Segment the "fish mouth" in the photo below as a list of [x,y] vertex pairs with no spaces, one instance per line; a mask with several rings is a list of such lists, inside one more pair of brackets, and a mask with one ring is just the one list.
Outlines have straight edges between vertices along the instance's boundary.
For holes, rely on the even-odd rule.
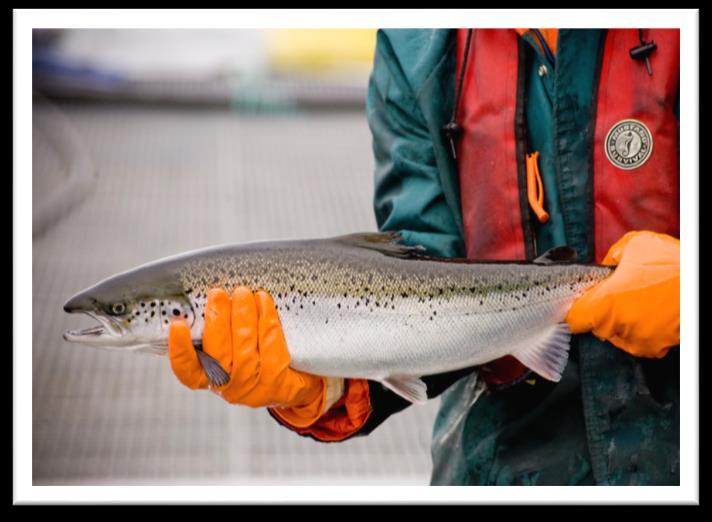
[[110,318],[98,315],[90,311],[82,311],[81,313],[88,315],[100,323],[88,328],[76,330],[67,330],[63,335],[65,340],[71,342],[90,344],[102,344],[105,342],[110,342],[115,344],[119,341],[123,339],[124,333],[123,329],[117,322]]

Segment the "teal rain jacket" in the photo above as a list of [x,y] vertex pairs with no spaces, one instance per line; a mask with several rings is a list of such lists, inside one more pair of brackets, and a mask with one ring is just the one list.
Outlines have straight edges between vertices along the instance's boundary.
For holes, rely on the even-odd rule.
[[[638,359],[590,335],[573,338],[570,361],[559,384],[536,379],[496,392],[483,392],[473,369],[453,376],[458,380],[432,385],[436,395],[446,388],[434,429],[432,445],[432,485],[679,485],[679,350],[675,349],[663,360]],[[424,245],[432,256],[464,256],[464,249],[457,170],[440,130],[451,118],[455,93],[455,30],[382,30],[378,32],[375,60],[369,87],[367,109],[376,163],[374,208],[380,230],[400,231],[407,243]],[[605,30],[560,30],[555,72],[541,78],[536,72],[546,59],[533,44],[526,110],[530,147],[541,152],[540,167],[546,191],[546,206],[553,218],[536,232],[539,253],[564,242],[577,249],[582,259],[592,259],[586,239],[589,225],[585,213],[587,178],[593,174],[586,137],[594,106],[596,54],[605,37]],[[359,435],[366,435],[391,414],[409,406],[390,392],[372,383],[373,414]],[[563,185],[569,191],[564,205],[556,195]],[[557,162],[566,179],[556,177]],[[568,125],[556,127],[564,115]]]

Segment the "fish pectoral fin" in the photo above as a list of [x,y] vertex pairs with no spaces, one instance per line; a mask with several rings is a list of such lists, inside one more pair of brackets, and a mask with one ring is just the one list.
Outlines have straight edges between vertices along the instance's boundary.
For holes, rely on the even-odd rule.
[[561,322],[546,330],[540,338],[526,348],[519,350],[512,354],[515,358],[535,372],[548,380],[555,382],[559,381],[568,361],[571,333],[567,323]]
[[412,403],[422,404],[428,401],[427,391],[427,385],[421,378],[412,376],[400,375],[388,377],[382,381],[383,385],[398,395]]
[[208,378],[211,384],[215,386],[222,386],[228,383],[230,377],[217,360],[201,350],[196,350],[200,363]]

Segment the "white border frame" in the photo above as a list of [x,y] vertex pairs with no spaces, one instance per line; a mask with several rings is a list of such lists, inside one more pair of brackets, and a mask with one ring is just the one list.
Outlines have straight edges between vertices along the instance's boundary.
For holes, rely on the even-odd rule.
[[[14,179],[13,212],[14,241],[13,320],[14,324],[13,357],[14,400],[13,421],[14,503],[96,503],[113,502],[150,503],[343,503],[497,503],[508,504],[531,503],[699,503],[699,382],[698,378],[699,322],[699,131],[699,13],[695,10],[406,10],[165,10],[14,10],[14,83]],[[681,373],[686,376],[681,381],[681,485],[677,487],[513,487],[505,488],[394,486],[273,486],[255,485],[169,486],[32,486],[32,341],[32,306],[32,222],[31,33],[33,28],[259,28],[462,27],[679,27],[681,31],[681,127],[680,131],[681,205],[682,272]]]

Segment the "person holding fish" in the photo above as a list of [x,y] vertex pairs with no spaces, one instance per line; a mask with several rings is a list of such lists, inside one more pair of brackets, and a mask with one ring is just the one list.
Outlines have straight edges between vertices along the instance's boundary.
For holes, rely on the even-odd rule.
[[[422,380],[325,377],[294,369],[274,296],[265,291],[212,289],[207,295],[203,346],[232,377],[227,386],[212,386],[192,342],[189,325],[178,319],[170,326],[169,351],[173,370],[182,383],[194,389],[211,388],[227,402],[265,408],[282,425],[303,436],[330,443],[368,434],[393,414],[409,406],[422,393],[443,399],[433,432],[433,485],[679,485],[679,152],[679,31],[666,29],[560,30],[552,29],[463,29],[455,30],[380,30],[366,104],[376,162],[374,206],[379,229],[398,233],[406,245],[419,246],[427,255],[483,261],[529,261],[555,247],[573,247],[580,262],[616,266],[614,272],[577,298],[566,315],[568,362],[552,381],[531,370],[538,362],[510,355],[462,369],[423,376]],[[541,343],[554,344],[553,334]]]

